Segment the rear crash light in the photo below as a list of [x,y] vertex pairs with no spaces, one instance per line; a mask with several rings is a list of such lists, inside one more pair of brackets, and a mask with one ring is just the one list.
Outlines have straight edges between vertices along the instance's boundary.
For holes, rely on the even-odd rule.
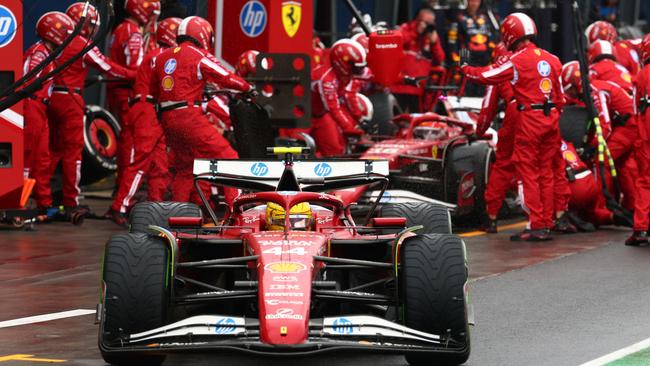
[[170,227],[184,227],[193,226],[200,227],[202,224],[202,218],[200,217],[169,217],[168,222]]
[[402,217],[376,217],[371,219],[371,227],[406,227],[406,218]]

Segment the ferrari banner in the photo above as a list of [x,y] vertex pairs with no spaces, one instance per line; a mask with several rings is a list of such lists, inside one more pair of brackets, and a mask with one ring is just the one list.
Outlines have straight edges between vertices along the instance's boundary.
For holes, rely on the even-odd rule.
[[301,22],[301,18],[302,8],[301,4],[297,1],[286,1],[282,3],[282,23],[284,27],[285,31],[289,37],[293,37],[297,32],[300,26]]

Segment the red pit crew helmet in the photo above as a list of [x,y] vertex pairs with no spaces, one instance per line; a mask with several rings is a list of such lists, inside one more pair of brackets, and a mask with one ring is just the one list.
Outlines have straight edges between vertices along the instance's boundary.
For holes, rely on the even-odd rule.
[[[83,37],[88,37],[93,35],[100,25],[100,20],[99,15],[96,9],[93,5],[88,4],[88,12],[85,23],[80,33]],[[72,20],[76,25],[81,18],[86,3],[82,2],[74,3],[67,8],[66,13]]]
[[346,98],[350,110],[356,111],[358,115],[360,123],[368,123],[372,120],[374,113],[374,108],[372,103],[370,99],[366,96],[360,93],[356,93],[354,97],[350,98]]
[[512,53],[508,50],[503,42],[498,42],[495,46],[492,53],[493,62],[499,63],[503,63],[504,62],[508,59],[511,54]]
[[194,41],[196,45],[208,51],[212,46],[214,39],[214,33],[212,27],[207,20],[197,16],[189,16],[181,21],[178,32],[178,37],[188,38]]
[[360,44],[350,39],[341,39],[332,46],[330,56],[331,63],[334,70],[339,77],[343,76],[358,75],[362,74],[363,70],[366,66],[366,52]]
[[530,17],[523,13],[512,13],[503,20],[500,31],[503,42],[508,50],[512,51],[520,40],[534,38],[537,34],[537,29],[535,23]]
[[650,57],[650,34],[647,34],[643,39],[639,46],[638,46],[640,57],[641,64],[644,65],[649,61]]
[[364,49],[366,53],[367,54],[369,50],[369,40],[368,35],[367,37],[365,33],[358,33],[353,36],[350,38],[354,41],[358,42]]
[[177,46],[176,39],[179,27],[182,21],[182,18],[171,17],[173,18],[166,18],[158,23],[158,27],[156,31],[156,39],[158,43],[164,46],[169,47],[173,47]]
[[566,63],[562,66],[561,79],[563,91],[566,92],[570,89],[574,87],[577,89],[577,93],[581,91],[581,76],[580,65],[578,61],[571,61]]
[[585,31],[585,35],[590,46],[593,43],[598,40],[604,40],[613,43],[617,40],[618,37],[616,28],[610,23],[605,21],[600,20],[593,23],[588,26]]
[[44,13],[38,20],[36,26],[36,31],[38,36],[45,41],[50,42],[56,46],[61,45],[67,37],[71,34],[74,29],[74,23],[70,17],[64,13],[56,11]]
[[236,72],[239,76],[244,78],[255,74],[256,70],[256,58],[259,52],[255,50],[247,50],[240,55],[235,66]]
[[607,58],[616,61],[616,57],[615,50],[614,46],[609,41],[601,40],[597,40],[591,44],[588,50],[588,59],[589,63],[593,63],[601,60]]
[[153,13],[157,11],[158,15],[160,11],[160,5],[159,1],[155,0],[126,0],[124,4],[125,9],[128,14],[136,20],[139,24],[143,25],[149,23],[156,14]]

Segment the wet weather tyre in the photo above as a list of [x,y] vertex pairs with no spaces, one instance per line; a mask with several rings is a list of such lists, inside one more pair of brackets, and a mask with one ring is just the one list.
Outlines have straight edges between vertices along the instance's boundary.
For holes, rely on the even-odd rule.
[[117,120],[109,111],[95,105],[86,106],[83,130],[84,136],[84,146],[82,156],[82,168],[80,185],[85,185],[93,183],[102,179],[113,173],[117,170],[117,153],[118,137],[120,133],[120,125]]
[[159,226],[165,228],[169,228],[168,221],[170,217],[203,217],[199,206],[193,203],[177,202],[142,202],[136,204],[131,211],[129,216],[130,232],[135,233],[146,233],[149,225]]
[[376,93],[368,96],[372,103],[373,107],[373,118],[369,124],[371,126],[371,133],[386,136],[390,136],[395,134],[397,128],[392,121],[393,117],[397,114],[402,114],[401,109],[394,95],[389,93]]
[[450,334],[454,342],[449,342],[459,351],[454,353],[429,352],[407,353],[406,358],[411,365],[455,365],[464,363],[470,355],[470,340],[468,323],[467,300],[464,289],[468,280],[468,272],[465,260],[465,245],[459,237],[447,234],[427,234],[407,238],[401,248],[401,257],[399,282],[405,325],[424,332],[441,335]]
[[421,233],[452,234],[451,221],[448,207],[424,202],[407,202],[409,203],[391,204],[387,205],[382,208],[381,213],[381,217],[405,217],[407,221],[407,227],[418,225],[423,225],[423,229],[418,232]]
[[236,144],[236,149],[240,158],[257,159],[265,158],[267,153],[265,148],[274,146],[275,130],[272,128],[268,119],[268,114],[258,105],[240,100],[234,100],[229,105],[232,123]]
[[[114,343],[122,336],[157,328],[165,325],[168,319],[168,304],[170,296],[169,282],[169,250],[163,238],[140,233],[130,233],[112,236],[105,248],[103,267],[103,280],[105,287],[103,329],[102,341],[104,345]],[[112,352],[103,348],[100,349],[105,362],[118,365],[158,365],[164,361],[165,355],[147,355],[118,352]]]

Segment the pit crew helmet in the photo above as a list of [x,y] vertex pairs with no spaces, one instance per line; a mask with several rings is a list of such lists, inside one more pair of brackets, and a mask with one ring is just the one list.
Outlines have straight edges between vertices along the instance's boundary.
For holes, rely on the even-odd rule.
[[214,40],[214,33],[212,27],[208,21],[198,16],[190,16],[183,19],[179,27],[178,34],[179,42],[182,40],[189,40],[199,47],[208,50],[212,47]]
[[416,126],[413,130],[413,137],[417,139],[425,140],[430,141],[437,141],[448,138],[448,132],[444,123],[436,122],[426,122]]
[[537,34],[537,29],[535,23],[530,17],[523,13],[517,12],[509,15],[504,19],[500,27],[501,37],[507,49],[513,51],[515,46],[521,41],[525,39],[533,39]]
[[47,41],[57,46],[61,45],[64,41],[74,30],[74,23],[70,17],[64,13],[56,11],[44,13],[38,20],[36,26],[36,31],[38,36],[45,41]]
[[[88,13],[84,24],[80,33],[83,37],[89,37],[93,35],[100,26],[100,20],[99,15],[96,9],[92,4],[88,4]],[[80,20],[86,3],[82,2],[77,2],[72,4],[67,8],[66,13],[72,20],[76,25]]]
[[[151,21],[155,17],[159,14],[160,10],[160,4],[158,0],[125,0],[124,7],[127,13],[137,21],[140,25],[144,25]],[[155,14],[156,10],[158,14]]]
[[[289,214],[290,229],[295,230],[302,230],[307,231],[311,229],[313,220],[311,208],[308,202],[302,202],[291,207]],[[268,230],[277,231],[285,229],[285,217],[286,213],[283,207],[273,202],[268,202],[266,209],[266,221]]]
[[641,64],[644,65],[649,61],[650,61],[650,34],[647,34],[643,39],[639,46],[638,46]]
[[512,52],[508,51],[508,50],[503,42],[498,42],[495,46],[492,52],[492,56],[493,62],[498,63],[503,63],[508,59]]
[[180,18],[173,17],[169,18],[166,18],[158,23],[158,27],[156,31],[156,41],[160,44],[166,47],[173,47],[177,46],[176,38],[180,24],[183,20]]
[[374,109],[373,105],[371,101],[367,96],[360,93],[356,93],[353,98],[346,98],[347,103],[352,104],[349,109],[353,110],[358,111],[360,115],[358,123],[365,124],[371,122],[374,114]]
[[601,40],[597,40],[589,46],[588,53],[588,59],[589,63],[594,63],[599,61],[603,59],[610,59],[616,61],[616,57],[615,50],[614,46],[609,41]]
[[577,92],[581,92],[581,82],[582,84],[581,76],[580,65],[578,61],[571,61],[566,63],[562,66],[561,79],[563,91],[566,93],[570,89],[575,87]]
[[351,37],[352,40],[358,42],[364,49],[367,56],[369,49],[369,40],[368,36],[364,33],[357,33]]
[[343,76],[358,75],[362,74],[364,69],[367,65],[366,60],[366,53],[362,46],[357,42],[350,39],[341,39],[332,46],[330,54],[330,60],[333,68],[338,77]]
[[604,40],[613,43],[617,40],[618,36],[616,28],[610,23],[605,21],[600,20],[591,24],[587,27],[585,31],[585,35],[587,39],[588,45],[590,45],[598,40]]
[[256,70],[256,58],[260,51],[252,50],[247,50],[240,55],[235,66],[236,72],[240,77],[247,77],[255,74]]

